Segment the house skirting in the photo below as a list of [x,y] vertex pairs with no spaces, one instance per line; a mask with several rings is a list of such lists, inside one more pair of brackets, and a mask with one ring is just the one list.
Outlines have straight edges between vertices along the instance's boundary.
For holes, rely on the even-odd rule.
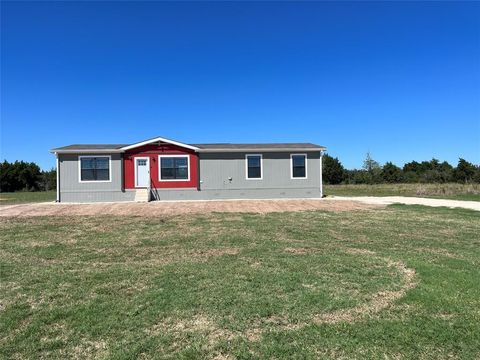
[[[300,188],[298,189],[227,189],[215,190],[211,189],[207,190],[187,189],[162,189],[152,190],[152,200],[156,200],[160,201],[164,200],[168,201],[181,200],[206,200],[251,199],[266,199],[299,198],[320,198],[320,189],[316,188]],[[134,201],[136,190],[128,189],[124,191],[69,191],[62,191],[61,198],[61,202],[70,202],[74,203],[91,202],[111,202]]]
[[152,190],[152,197],[156,200],[213,200],[217,199],[221,200],[234,199],[265,199],[288,198],[320,198],[320,189],[316,188],[300,188],[298,189],[224,189],[218,190],[210,189],[206,190],[186,189],[170,189]]
[[135,190],[115,191],[102,190],[96,191],[68,191],[62,190],[60,201],[63,202],[81,203],[92,202],[114,202],[129,201],[133,201],[135,197]]

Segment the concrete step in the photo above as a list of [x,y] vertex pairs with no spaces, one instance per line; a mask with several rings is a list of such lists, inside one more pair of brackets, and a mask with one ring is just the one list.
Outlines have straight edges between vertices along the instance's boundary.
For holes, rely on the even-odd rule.
[[149,202],[150,198],[149,197],[149,193],[148,189],[137,189],[135,195],[134,201],[139,202]]

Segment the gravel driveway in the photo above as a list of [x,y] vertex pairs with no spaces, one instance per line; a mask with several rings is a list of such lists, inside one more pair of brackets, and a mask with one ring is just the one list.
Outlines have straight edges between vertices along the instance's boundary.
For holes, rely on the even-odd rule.
[[372,197],[368,196],[356,197],[346,197],[334,196],[330,199],[340,201],[357,201],[365,204],[376,205],[387,205],[397,203],[411,205],[422,205],[436,207],[462,208],[480,211],[480,202],[476,201],[466,201],[442,199],[423,198],[415,197],[390,196],[384,197]]

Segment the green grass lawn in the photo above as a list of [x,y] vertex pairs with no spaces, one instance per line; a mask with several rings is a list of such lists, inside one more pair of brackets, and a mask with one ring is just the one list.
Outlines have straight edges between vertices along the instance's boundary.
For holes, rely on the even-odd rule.
[[143,358],[198,359],[216,358],[263,359],[267,358],[302,359],[332,358],[397,359],[479,359],[480,350],[480,213],[471,211],[396,205],[384,209],[334,213],[318,211],[289,213],[255,214],[220,213],[159,218],[121,217],[52,217],[0,219],[0,358],[92,358],[125,359]]
[[325,195],[350,196],[412,196],[461,200],[480,201],[480,184],[468,184],[449,183],[445,184],[379,184],[369,185],[365,184],[345,185],[324,185],[324,191]]
[[56,197],[56,191],[40,191],[36,192],[4,192],[0,193],[0,205],[5,205],[21,203],[42,202],[55,201]]

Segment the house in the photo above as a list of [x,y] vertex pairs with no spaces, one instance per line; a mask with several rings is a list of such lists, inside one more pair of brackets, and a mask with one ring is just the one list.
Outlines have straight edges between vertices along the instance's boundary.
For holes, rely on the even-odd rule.
[[322,198],[322,167],[321,160],[324,147],[309,143],[235,144],[226,143],[208,144],[187,144],[160,137],[132,144],[72,145],[51,149],[57,159],[57,202],[103,202],[163,200],[252,199],[283,198]]

